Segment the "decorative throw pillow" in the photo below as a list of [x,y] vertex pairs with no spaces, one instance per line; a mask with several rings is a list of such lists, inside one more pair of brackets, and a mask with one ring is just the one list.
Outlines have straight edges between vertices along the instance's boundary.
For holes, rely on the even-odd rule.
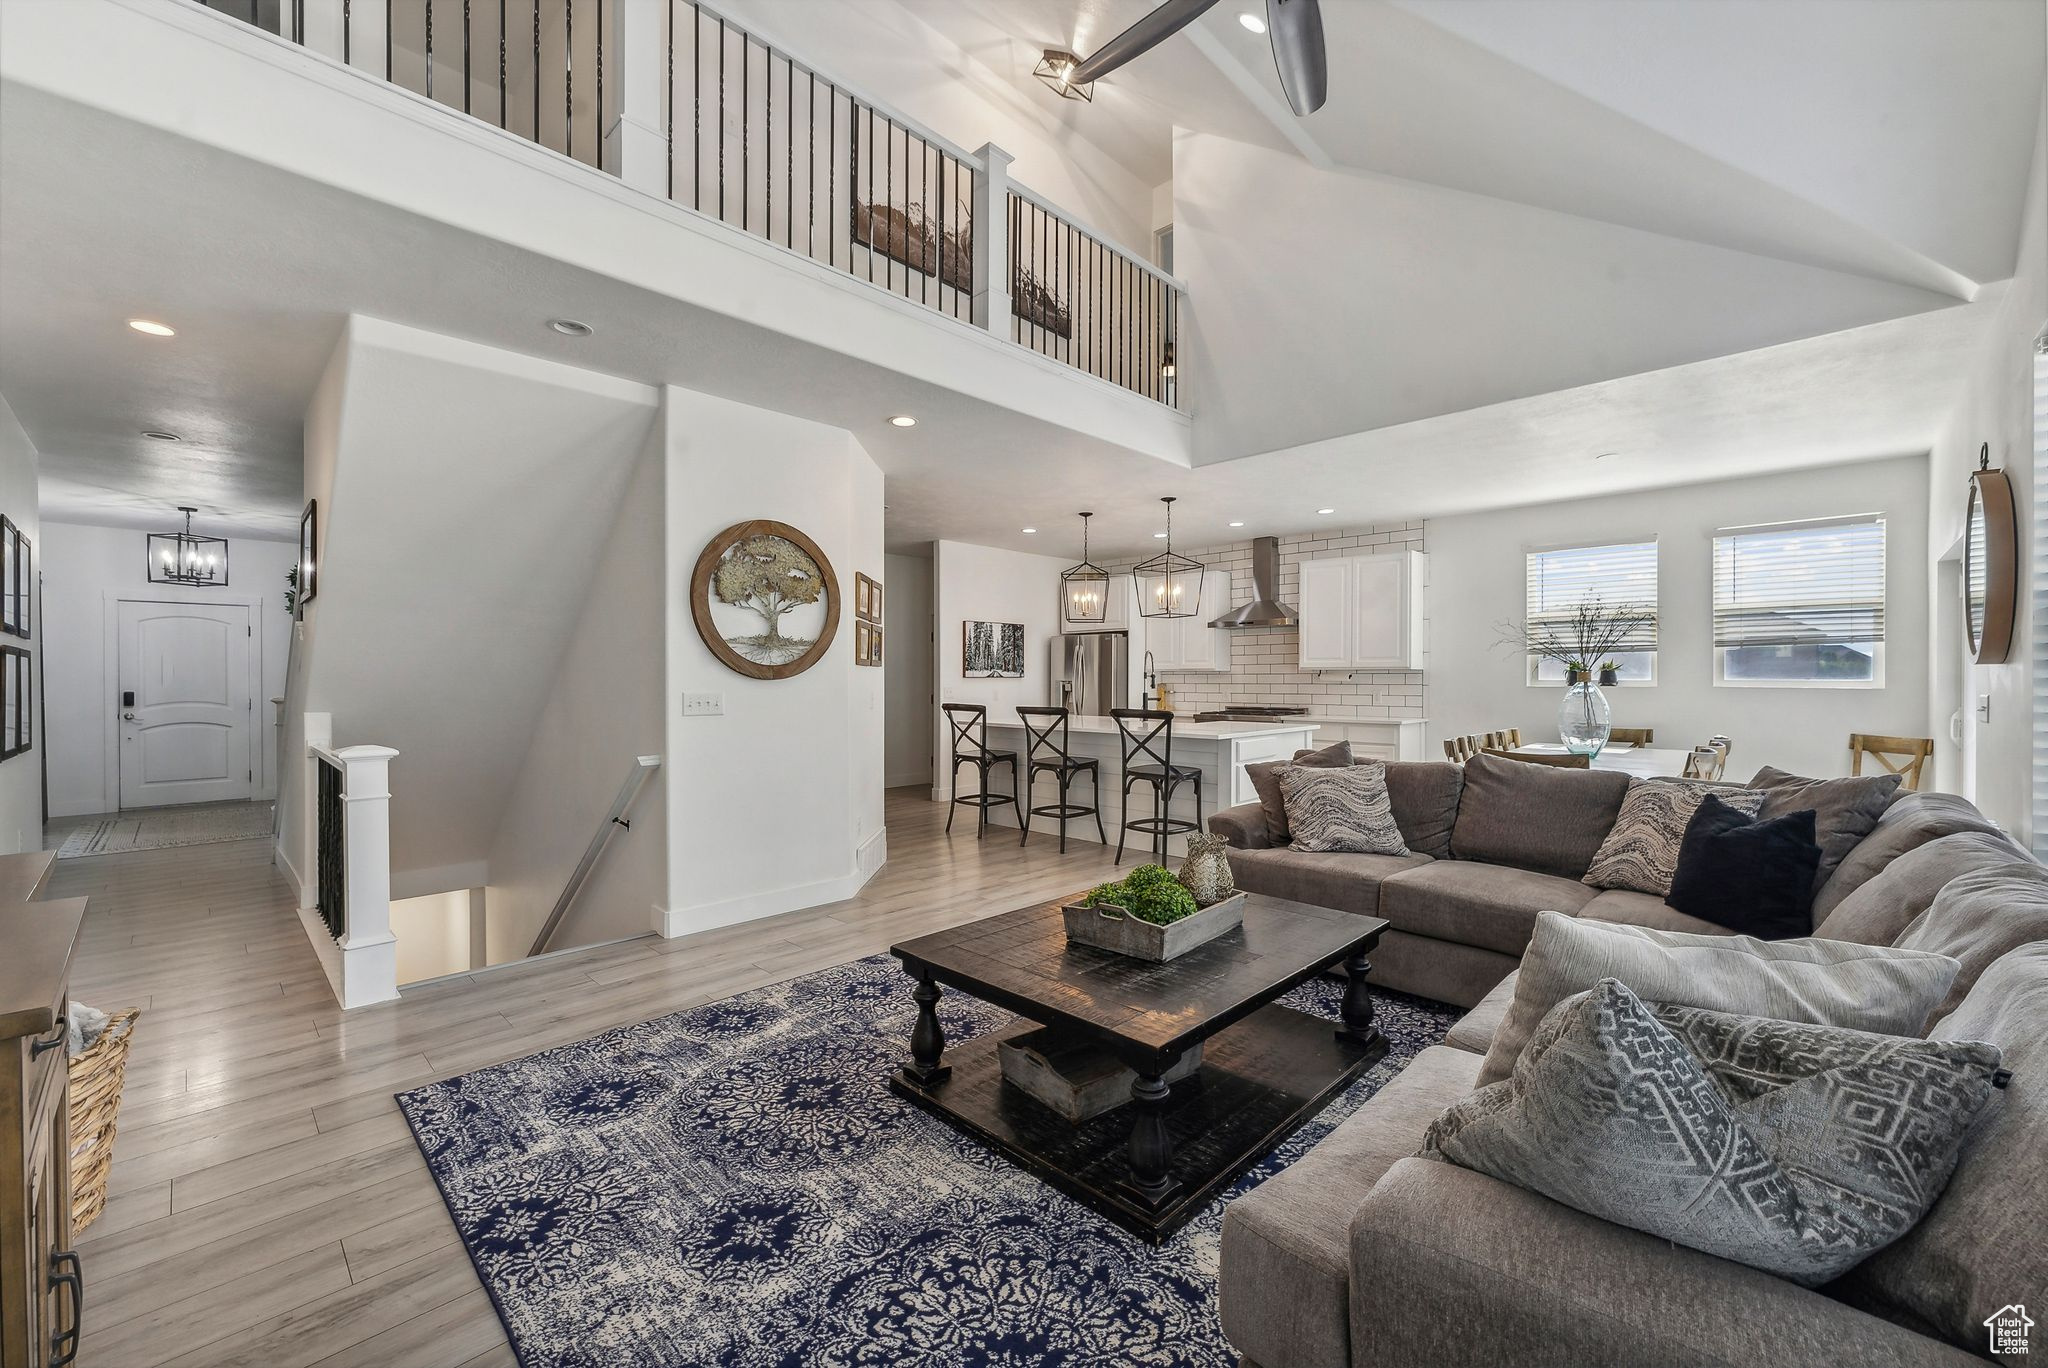
[[1902,778],[1896,775],[1858,776],[1823,779],[1804,778],[1766,766],[1757,772],[1748,785],[1766,793],[1760,817],[1769,820],[1810,808],[1816,812],[1816,838],[1823,853],[1813,881],[1816,894],[1836,868],[1874,828],[1895,795]]
[[1353,763],[1350,745],[1347,739],[1320,750],[1298,750],[1290,762],[1261,762],[1246,766],[1247,775],[1258,797],[1265,819],[1269,841],[1275,846],[1286,846],[1290,841],[1291,835],[1277,775],[1279,771],[1290,766],[1329,767],[1347,767]]
[[1652,778],[1631,781],[1617,817],[1581,881],[1593,887],[1630,890],[1662,896],[1668,892],[1678,864],[1680,847],[1695,814],[1710,795],[1729,808],[1753,818],[1761,807],[1764,795],[1760,791],[1730,787],[1713,787],[1695,780]]
[[1811,939],[1764,941],[1748,937],[1678,932],[1580,919],[1545,910],[1541,912],[1518,972],[1512,1002],[1493,1037],[1477,1080],[1481,1086],[1507,1078],[1541,1020],[1559,1002],[1613,976],[1647,999],[1791,1021],[1840,1026],[1889,1035],[1918,1035],[1929,1011],[1947,991],[1960,966],[1945,955]]
[[1278,773],[1295,850],[1405,855],[1409,852],[1392,813],[1383,764],[1369,761],[1341,769],[1288,767]]
[[1768,941],[1810,934],[1814,870],[1822,854],[1815,837],[1815,812],[1805,810],[1762,821],[1712,796],[1701,804],[1684,836],[1666,904],[1684,913]]
[[1833,1280],[1910,1230],[1933,1204],[1953,1172],[1964,1135],[1992,1095],[2001,1051],[1987,1043],[1919,1040],[1643,1001],[1612,977],[1548,1014],[1509,1079],[1453,1104],[1428,1130],[1424,1153],[1542,1194],[1597,1217],[1813,1286]]
[[1944,998],[1932,1008],[1928,1022],[1930,1027],[1955,1010],[1992,963],[2022,945],[2048,939],[2048,866],[2023,854],[2015,861],[1958,875],[1944,886],[1931,905],[1897,938],[1897,947],[1952,956],[1959,962],[1959,973]]

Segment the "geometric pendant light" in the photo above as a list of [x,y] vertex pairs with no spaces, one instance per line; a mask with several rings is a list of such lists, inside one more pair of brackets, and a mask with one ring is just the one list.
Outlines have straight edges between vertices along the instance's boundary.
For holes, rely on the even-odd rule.
[[149,534],[146,539],[148,582],[219,586],[228,585],[228,541],[224,538],[195,535],[191,530],[191,519],[196,507],[179,506],[186,518],[183,532]]
[[1199,614],[1203,564],[1172,550],[1171,529],[1171,506],[1175,499],[1168,496],[1161,499],[1167,508],[1166,551],[1136,566],[1134,572],[1141,616],[1151,618],[1175,618],[1195,616]]
[[1109,582],[1108,573],[1088,559],[1088,520],[1093,516],[1091,512],[1082,512],[1084,540],[1083,561],[1061,574],[1064,622],[1071,624],[1098,624],[1105,621]]

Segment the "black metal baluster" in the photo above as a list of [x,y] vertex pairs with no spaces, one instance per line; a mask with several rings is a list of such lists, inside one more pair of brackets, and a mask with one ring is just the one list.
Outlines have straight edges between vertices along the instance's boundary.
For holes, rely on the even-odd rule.
[[[874,112],[870,105],[865,110],[867,117],[867,152],[866,156],[867,174],[866,224],[868,255],[867,267],[869,283],[873,284],[876,252],[875,237],[874,184],[873,132]],[[850,101],[854,98],[849,94]]]
[[564,69],[565,95],[564,103],[565,117],[565,155],[573,159],[573,75],[574,63],[573,40],[573,16],[574,0],[563,0],[565,12]]
[[785,55],[785,97],[790,107],[787,123],[785,154],[785,244],[793,251],[793,177],[794,131],[793,59]]
[[602,167],[602,138],[605,130],[603,20],[607,5],[601,1],[597,8],[594,33],[595,45],[595,64],[596,142],[598,150],[597,166]]
[[426,0],[424,41],[425,55],[425,93],[428,100],[433,100],[434,76],[433,49],[433,0]]
[[815,260],[815,110],[817,87],[817,74],[807,68],[807,80],[809,88],[807,126],[807,256]]
[[742,103],[740,120],[741,186],[741,227],[751,232],[751,176],[750,172],[751,160],[751,38],[742,30],[741,57],[741,87]]
[[[893,119],[885,114],[882,146],[884,153],[884,187],[882,203],[887,210],[894,211],[893,184],[893,160],[894,130]],[[885,251],[883,264],[885,276],[884,282],[886,287],[893,288],[894,278],[893,268]],[[906,275],[905,282],[906,295],[908,281]]]
[[541,60],[541,21],[539,0],[534,0],[533,11],[533,84],[532,95],[533,139],[539,145],[545,145],[542,136],[540,120],[541,103],[540,92],[542,67]]
[[498,81],[500,89],[500,129],[506,129],[509,123],[507,69],[507,0],[499,0],[498,65]]
[[701,138],[702,134],[701,101],[702,74],[701,53],[702,18],[699,8],[692,2],[693,45],[692,73],[693,131],[691,166],[693,178],[693,208],[701,210]]
[[385,0],[385,38],[386,78],[388,83],[393,80],[393,9],[392,0]]
[[773,84],[772,77],[773,51],[764,45],[764,108],[766,121],[764,139],[764,217],[763,236],[772,243],[773,198],[772,194],[773,144]]
[[464,101],[463,106],[465,114],[472,113],[471,74],[471,0],[463,0],[463,91]]
[[666,83],[664,95],[667,168],[666,173],[666,197],[674,201],[675,146],[675,0],[668,0],[666,7],[665,41]]
[[343,0],[343,24],[344,30],[343,55],[344,65],[351,65],[352,19],[352,0]]
[[[932,254],[938,250],[930,202],[930,149],[928,141],[920,134],[919,181],[919,200],[921,215],[919,227],[921,249],[928,237],[933,245],[925,254],[924,266],[925,274],[920,276],[920,304],[929,304],[928,287],[932,273],[938,269]],[[906,145],[909,136],[906,131]]]

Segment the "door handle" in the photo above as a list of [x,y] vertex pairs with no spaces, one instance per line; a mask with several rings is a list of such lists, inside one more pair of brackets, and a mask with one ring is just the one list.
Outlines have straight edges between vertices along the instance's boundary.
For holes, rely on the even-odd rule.
[[123,720],[132,721],[137,720],[137,715],[133,712],[123,712],[122,715]]

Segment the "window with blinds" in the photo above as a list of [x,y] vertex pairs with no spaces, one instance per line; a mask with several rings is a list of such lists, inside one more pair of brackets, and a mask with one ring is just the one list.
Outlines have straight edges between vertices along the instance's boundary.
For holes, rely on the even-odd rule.
[[[1546,630],[1569,641],[1571,622],[1580,606],[1593,601],[1610,608],[1626,605],[1648,609],[1652,619],[1607,654],[1618,665],[1621,682],[1655,682],[1657,661],[1658,543],[1652,540],[1536,551],[1526,554],[1525,631],[1532,637]],[[1566,675],[1562,662],[1528,653],[1527,677],[1530,684],[1563,684]],[[1597,670],[1603,661],[1591,661],[1590,666]]]
[[1883,645],[1885,637],[1885,522],[1878,514],[1725,530],[1713,540],[1713,632],[1717,685],[1875,687],[1883,684]]

